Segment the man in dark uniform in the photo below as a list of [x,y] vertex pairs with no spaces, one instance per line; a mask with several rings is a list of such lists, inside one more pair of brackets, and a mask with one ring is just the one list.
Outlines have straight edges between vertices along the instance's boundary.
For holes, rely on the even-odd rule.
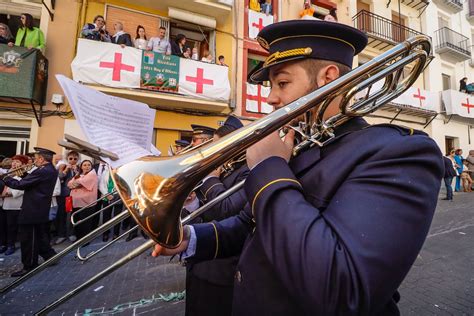
[[[195,263],[187,262],[186,287],[186,315],[214,315],[218,316],[231,314],[232,308],[233,280],[238,260],[238,255],[233,257]],[[239,159],[231,162],[226,172],[219,168],[212,172],[203,182],[196,191],[201,205],[205,204],[223,193],[247,177],[249,172],[245,159]],[[247,202],[245,191],[241,189],[223,200],[201,215],[200,219],[205,222],[224,219],[237,214],[242,210]],[[229,116],[222,126],[218,128],[214,134],[214,141],[244,126],[239,119],[233,116]]]
[[194,147],[203,143],[213,138],[214,132],[215,134],[216,129],[202,125],[192,124],[191,126],[193,131],[193,135],[191,144],[193,148]]
[[11,177],[7,177],[3,180],[7,186],[13,189],[24,190],[23,201],[20,213],[18,218],[19,230],[19,237],[21,245],[21,252],[23,269],[15,272],[10,276],[15,277],[21,276],[34,268],[38,265],[38,253],[45,261],[57,253],[50,247],[49,240],[49,213],[51,205],[52,196],[58,176],[58,172],[52,164],[54,152],[50,150],[35,146],[34,163],[37,168],[21,180],[16,180]]
[[178,139],[180,140],[175,140],[175,153],[178,154],[183,150],[187,148],[190,144],[190,142],[189,141]]
[[[232,312],[237,315],[399,315],[397,304],[400,297],[397,290],[416,258],[427,235],[436,206],[441,179],[443,175],[443,161],[437,144],[424,133],[388,124],[370,126],[361,118],[353,118],[335,129],[335,138],[323,147],[314,146],[303,151],[291,160],[295,132],[290,130],[283,141],[275,131],[248,149],[246,158],[250,173],[244,186],[249,204],[242,213],[219,222],[204,223],[185,227],[183,243],[173,250],[156,246],[153,255],[180,253],[189,261],[199,261],[241,254],[235,276]],[[250,76],[253,82],[270,81],[272,88],[266,102],[278,109],[347,73],[352,65],[353,57],[365,47],[368,39],[363,32],[343,24],[313,20],[282,21],[268,26],[259,33],[257,40],[270,53],[265,63]],[[326,118],[339,113],[339,99],[334,99],[325,113]]]

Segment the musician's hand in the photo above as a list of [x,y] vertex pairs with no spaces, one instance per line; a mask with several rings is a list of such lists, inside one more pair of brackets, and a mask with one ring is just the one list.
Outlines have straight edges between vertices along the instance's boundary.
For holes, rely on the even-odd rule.
[[220,176],[222,172],[222,167],[218,167],[218,168],[212,171],[209,175],[210,176],[220,177]]
[[269,135],[247,149],[246,155],[247,165],[251,169],[259,163],[266,159],[274,156],[283,158],[288,162],[292,154],[292,149],[293,151],[295,132],[290,128],[283,141],[279,136],[278,132],[274,132]]
[[112,194],[107,196],[108,201],[111,201],[114,197]]
[[178,247],[173,249],[167,248],[164,247],[158,244],[155,245],[152,254],[153,257],[164,256],[169,256],[179,254],[182,252],[186,251],[187,248],[189,243],[190,235],[190,229],[187,225],[183,227],[183,239],[181,243]]

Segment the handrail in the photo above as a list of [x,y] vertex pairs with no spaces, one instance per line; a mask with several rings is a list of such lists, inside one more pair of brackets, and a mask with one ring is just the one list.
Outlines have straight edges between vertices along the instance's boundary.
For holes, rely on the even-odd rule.
[[469,43],[469,38],[460,33],[457,32],[447,27],[443,27],[435,31],[436,43],[435,49],[438,49],[446,47],[453,49],[470,56],[471,54]]

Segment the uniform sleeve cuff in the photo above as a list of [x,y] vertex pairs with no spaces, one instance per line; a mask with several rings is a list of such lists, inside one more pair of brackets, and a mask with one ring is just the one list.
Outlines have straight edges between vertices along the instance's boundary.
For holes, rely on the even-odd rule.
[[223,185],[219,178],[217,177],[210,177],[206,179],[200,187],[199,190],[204,198],[206,201],[207,199],[207,195],[210,189],[220,185]]
[[216,258],[218,250],[218,238],[217,231],[216,227],[214,223],[208,223],[204,224],[200,224],[192,225],[196,234],[196,251],[192,259],[199,260],[211,260]]

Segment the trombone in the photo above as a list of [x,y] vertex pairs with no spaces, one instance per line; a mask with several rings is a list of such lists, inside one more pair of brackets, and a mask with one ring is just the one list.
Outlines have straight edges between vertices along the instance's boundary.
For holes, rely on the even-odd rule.
[[[299,133],[302,137],[301,142],[295,146],[294,154],[298,154],[301,150],[314,145],[323,146],[334,138],[334,129],[351,118],[366,115],[405,92],[416,80],[432,58],[430,38],[424,35],[418,35],[401,43],[343,76],[252,123],[218,140],[192,151],[169,158],[155,157],[144,157],[112,171],[112,175],[118,192],[128,210],[135,220],[152,239],[146,242],[107,268],[54,302],[41,309],[37,314],[44,315],[97,281],[106,276],[149,249],[155,242],[169,248],[177,247],[183,239],[183,225],[236,191],[243,186],[243,181],[208,203],[181,221],[180,216],[181,207],[189,194],[200,180],[213,170],[241,153],[267,135],[282,128],[295,119],[303,115],[306,119],[300,126]],[[381,90],[353,102],[354,95],[381,80],[385,80]],[[330,103],[336,98],[340,98],[340,113],[326,118],[325,113]],[[403,78],[402,73],[406,66],[413,64],[408,75]],[[48,262],[55,261],[52,257]]]

